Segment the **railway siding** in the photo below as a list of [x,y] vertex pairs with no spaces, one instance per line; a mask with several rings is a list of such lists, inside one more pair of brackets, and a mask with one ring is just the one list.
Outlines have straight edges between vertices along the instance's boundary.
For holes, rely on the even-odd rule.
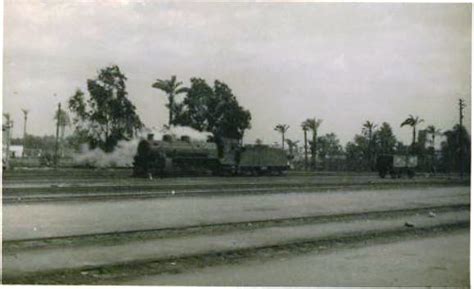
[[110,245],[124,244],[131,241],[169,238],[207,234],[216,234],[245,230],[253,230],[270,227],[291,226],[360,220],[377,219],[381,220],[414,215],[427,215],[435,213],[469,210],[471,205],[465,204],[456,204],[446,206],[434,206],[409,209],[374,211],[359,213],[337,214],[322,216],[312,216],[266,220],[257,220],[241,222],[213,224],[207,225],[145,230],[111,233],[101,233],[97,234],[35,239],[14,241],[4,241],[2,245],[4,253],[13,253],[17,251],[33,249],[36,250],[43,249],[79,246],[85,246],[93,244]]
[[298,182],[263,182],[200,184],[160,184],[136,185],[88,185],[80,186],[68,184],[64,185],[3,187],[3,202],[7,203],[26,202],[38,202],[72,200],[93,200],[123,198],[163,198],[179,196],[211,196],[230,195],[263,194],[285,192],[316,192],[332,190],[350,189],[354,190],[367,189],[412,188],[427,186],[437,186],[470,185],[468,180],[463,181],[444,179],[433,180],[428,179],[420,180],[393,180],[361,181],[356,182],[350,181],[332,181],[318,182],[314,181]]
[[45,172],[44,179],[35,176],[30,180],[9,176],[3,189],[3,284],[121,284],[151,277],[158,281],[165,274],[192,272],[202,267],[244,263],[250,260],[261,262],[282,256],[286,258],[305,253],[323,254],[332,250],[441,235],[450,232],[466,233],[469,227],[470,196],[468,180],[460,181],[447,176],[433,178],[424,176],[416,179],[379,179],[371,175],[292,175],[284,177],[192,178],[139,179],[119,178],[114,174],[91,177],[85,181],[79,176],[54,178],[54,172]]
[[133,231],[207,225],[225,223],[245,222],[257,220],[271,220],[312,216],[323,216],[335,214],[363,213],[371,211],[409,209],[432,206],[442,206],[462,204],[469,204],[469,187],[431,187],[421,188],[382,190],[344,190],[332,192],[310,193],[279,193],[264,195],[215,196],[156,199],[134,199],[80,202],[65,202],[21,203],[3,204],[3,240],[8,241],[103,233],[113,233]]
[[[93,272],[113,272],[114,277],[123,276],[127,272],[116,268],[127,268],[128,264],[143,266],[150,263],[173,261],[194,257],[204,259],[208,256],[218,254],[223,256],[244,251],[266,249],[276,247],[295,246],[313,243],[322,243],[369,239],[378,236],[435,230],[452,227],[454,228],[469,227],[469,210],[456,208],[438,210],[435,219],[425,212],[417,211],[394,214],[391,218],[367,216],[357,219],[336,221],[323,223],[264,227],[248,230],[238,230],[238,232],[211,233],[146,240],[137,240],[115,245],[98,243],[67,248],[61,247],[11,251],[6,251],[3,258],[4,262],[3,276],[5,284],[28,280],[40,283],[45,280],[58,282],[57,276],[75,275],[76,277],[69,276],[68,281]],[[88,282],[110,277],[97,275]],[[414,228],[403,225],[408,222],[415,224]]]

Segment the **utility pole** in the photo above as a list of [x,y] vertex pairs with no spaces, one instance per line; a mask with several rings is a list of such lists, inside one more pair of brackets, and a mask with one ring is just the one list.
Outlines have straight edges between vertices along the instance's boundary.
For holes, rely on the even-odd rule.
[[3,167],[7,169],[9,168],[10,149],[11,133],[13,126],[13,122],[10,118],[10,113],[6,113],[4,114],[6,121],[4,126],[2,126],[2,131],[5,132],[4,134],[6,150],[5,154],[3,155],[4,159]]
[[309,170],[308,169],[308,153],[307,136],[307,130],[309,130],[305,127],[303,128],[304,132],[304,148],[305,164],[305,171]]
[[23,141],[23,157],[25,154],[26,143],[27,129],[27,122],[28,112],[30,112],[26,109],[22,109],[22,111],[24,115],[24,124]]
[[60,121],[61,107],[61,103],[58,103],[57,119],[56,130],[56,139],[55,146],[54,163],[54,167],[57,168],[59,161],[59,154],[58,156],[59,148],[59,131]]
[[463,99],[460,98],[459,101],[459,136],[458,134],[459,140],[459,154],[460,174],[460,178],[463,179],[464,173],[464,161],[463,156],[464,158],[463,149],[463,140],[462,131],[463,133],[462,126],[463,114],[463,110],[466,105]]

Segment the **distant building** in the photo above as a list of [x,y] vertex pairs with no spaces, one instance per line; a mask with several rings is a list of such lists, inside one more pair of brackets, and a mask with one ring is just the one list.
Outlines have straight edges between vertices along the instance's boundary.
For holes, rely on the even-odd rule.
[[23,155],[23,145],[10,145],[9,150],[9,157],[12,158],[21,158]]

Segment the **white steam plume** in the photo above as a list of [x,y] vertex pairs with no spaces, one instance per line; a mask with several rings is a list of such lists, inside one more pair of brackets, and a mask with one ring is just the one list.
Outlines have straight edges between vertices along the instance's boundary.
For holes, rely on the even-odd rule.
[[161,140],[164,134],[170,134],[178,138],[184,135],[188,136],[193,140],[202,141],[206,141],[211,134],[206,132],[200,132],[189,127],[175,126],[170,128],[165,128],[159,131],[155,129],[151,129],[145,128],[140,132],[138,137],[128,141],[123,140],[119,141],[114,151],[107,153],[98,148],[93,149],[89,149],[88,145],[84,145],[81,149],[81,152],[73,155],[73,160],[76,165],[97,167],[105,168],[110,167],[110,168],[117,167],[133,167],[133,159],[136,154],[138,144],[141,139],[146,138],[148,134],[153,133],[155,140]]

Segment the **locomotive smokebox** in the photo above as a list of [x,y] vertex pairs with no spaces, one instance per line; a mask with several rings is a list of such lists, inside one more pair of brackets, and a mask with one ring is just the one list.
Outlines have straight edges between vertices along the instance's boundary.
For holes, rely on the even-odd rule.
[[154,134],[151,133],[147,135],[147,140],[149,141],[153,141],[154,139]]

